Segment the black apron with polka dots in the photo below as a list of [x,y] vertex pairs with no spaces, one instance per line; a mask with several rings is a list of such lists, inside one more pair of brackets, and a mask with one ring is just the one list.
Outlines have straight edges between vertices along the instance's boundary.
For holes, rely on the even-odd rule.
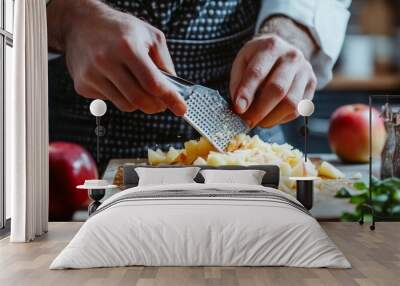
[[[257,17],[260,6],[260,1],[248,0],[232,0],[220,1],[198,0],[176,0],[160,1],[138,0],[109,0],[111,5],[143,19],[164,32],[170,53],[174,63],[177,74],[182,77],[218,90],[227,97],[231,65],[240,48],[253,36]],[[106,161],[112,158],[145,158],[149,147],[166,149],[170,146],[180,147],[183,142],[200,136],[181,118],[175,117],[169,112],[153,115],[148,115],[141,112],[125,113],[119,111],[112,104],[108,103],[109,110],[103,121],[108,133],[103,137],[100,151],[102,155],[102,159]],[[89,101],[79,96],[75,96],[71,80],[65,76],[66,71],[54,68],[50,64],[50,135],[52,140],[66,140],[80,143],[86,147],[95,154],[95,137],[93,132],[94,120],[88,112]],[[254,130],[267,140],[282,141],[280,133],[273,130],[260,130]]]

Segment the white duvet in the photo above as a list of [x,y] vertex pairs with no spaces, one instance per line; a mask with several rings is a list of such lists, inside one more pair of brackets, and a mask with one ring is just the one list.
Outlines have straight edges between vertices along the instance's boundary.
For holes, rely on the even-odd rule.
[[[158,266],[278,266],[350,268],[350,264],[341,252],[330,239],[315,219],[299,208],[284,202],[289,200],[295,204],[299,204],[294,198],[274,189],[260,186],[231,184],[181,184],[177,185],[135,187],[116,194],[103,203],[96,214],[89,218],[69,244],[51,264],[50,269],[108,267],[135,265]],[[211,189],[215,191],[262,191],[273,199],[246,197],[198,197],[182,196],[154,198],[124,199],[139,192],[163,192],[176,190],[207,193]],[[275,199],[281,197],[282,201]]]

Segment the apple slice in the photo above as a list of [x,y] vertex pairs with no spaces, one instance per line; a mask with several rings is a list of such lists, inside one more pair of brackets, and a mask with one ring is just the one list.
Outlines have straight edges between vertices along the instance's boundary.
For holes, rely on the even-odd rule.
[[291,176],[292,177],[313,177],[317,176],[317,171],[311,160],[307,160],[307,162],[303,161],[305,160],[303,159],[298,162],[298,164],[292,169]]
[[343,173],[331,164],[325,161],[323,161],[320,166],[318,170],[318,175],[321,176],[332,179],[338,179],[345,178],[345,177],[344,173]]
[[207,157],[211,150],[212,151],[216,151],[216,150],[212,144],[204,137],[201,137],[198,142],[197,145],[197,152],[198,156],[202,157],[203,159],[207,158]]
[[287,177],[291,176],[292,170],[292,169],[289,163],[285,162],[281,162],[279,165],[280,169],[280,175],[286,177]]
[[224,154],[217,152],[211,151],[207,158],[207,165],[212,166],[217,166],[228,165],[227,158],[228,157]]
[[166,162],[166,154],[159,149],[156,150],[158,151],[151,150],[153,149],[148,149],[148,160],[150,165],[159,165]]
[[165,160],[167,164],[172,164],[178,162],[181,154],[184,151],[178,149],[178,150],[173,147],[170,147],[169,151],[167,152]]
[[207,161],[201,157],[198,157],[193,163],[193,165],[207,165]]
[[210,152],[210,151],[214,151],[215,149],[207,139],[203,137],[201,137],[198,141],[196,140],[191,140],[184,143],[185,149],[185,164],[189,165],[193,163],[196,158],[201,157],[204,159],[207,158],[207,157]]

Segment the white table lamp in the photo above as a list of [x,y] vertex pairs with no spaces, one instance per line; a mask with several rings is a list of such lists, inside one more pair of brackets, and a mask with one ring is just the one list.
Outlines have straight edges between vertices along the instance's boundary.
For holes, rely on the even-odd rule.
[[[319,178],[315,177],[309,177],[291,177],[289,178],[296,181],[296,196],[297,200],[303,204],[303,206],[309,210],[313,207],[313,181]],[[304,124],[305,122],[304,131],[304,137],[305,139],[304,144],[305,164],[307,163],[308,149],[308,118],[313,114],[314,110],[314,105],[312,101],[307,99],[303,99],[298,103],[297,110],[300,115],[304,117]]]
[[312,101],[308,99],[303,99],[298,103],[297,110],[300,115],[304,117],[304,125],[305,123],[304,130],[304,148],[305,160],[307,163],[308,149],[308,119],[313,113],[315,109],[314,105]]
[[103,100],[97,99],[93,101],[92,101],[90,105],[90,112],[92,115],[96,117],[96,124],[95,133],[97,137],[97,159],[96,157],[98,164],[100,161],[100,137],[104,136],[106,131],[104,127],[100,124],[100,120],[102,116],[106,113],[107,109],[107,105],[106,104]]

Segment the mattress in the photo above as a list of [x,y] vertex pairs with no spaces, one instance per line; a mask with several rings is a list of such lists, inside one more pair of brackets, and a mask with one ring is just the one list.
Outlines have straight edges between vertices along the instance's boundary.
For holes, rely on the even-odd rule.
[[351,268],[350,263],[327,235],[318,223],[296,199],[275,189],[261,186],[232,184],[203,184],[193,183],[158,186],[140,186],[125,190],[107,199],[99,208],[84,224],[72,240],[50,265],[50,269],[109,267],[140,265],[149,266],[277,266]]

